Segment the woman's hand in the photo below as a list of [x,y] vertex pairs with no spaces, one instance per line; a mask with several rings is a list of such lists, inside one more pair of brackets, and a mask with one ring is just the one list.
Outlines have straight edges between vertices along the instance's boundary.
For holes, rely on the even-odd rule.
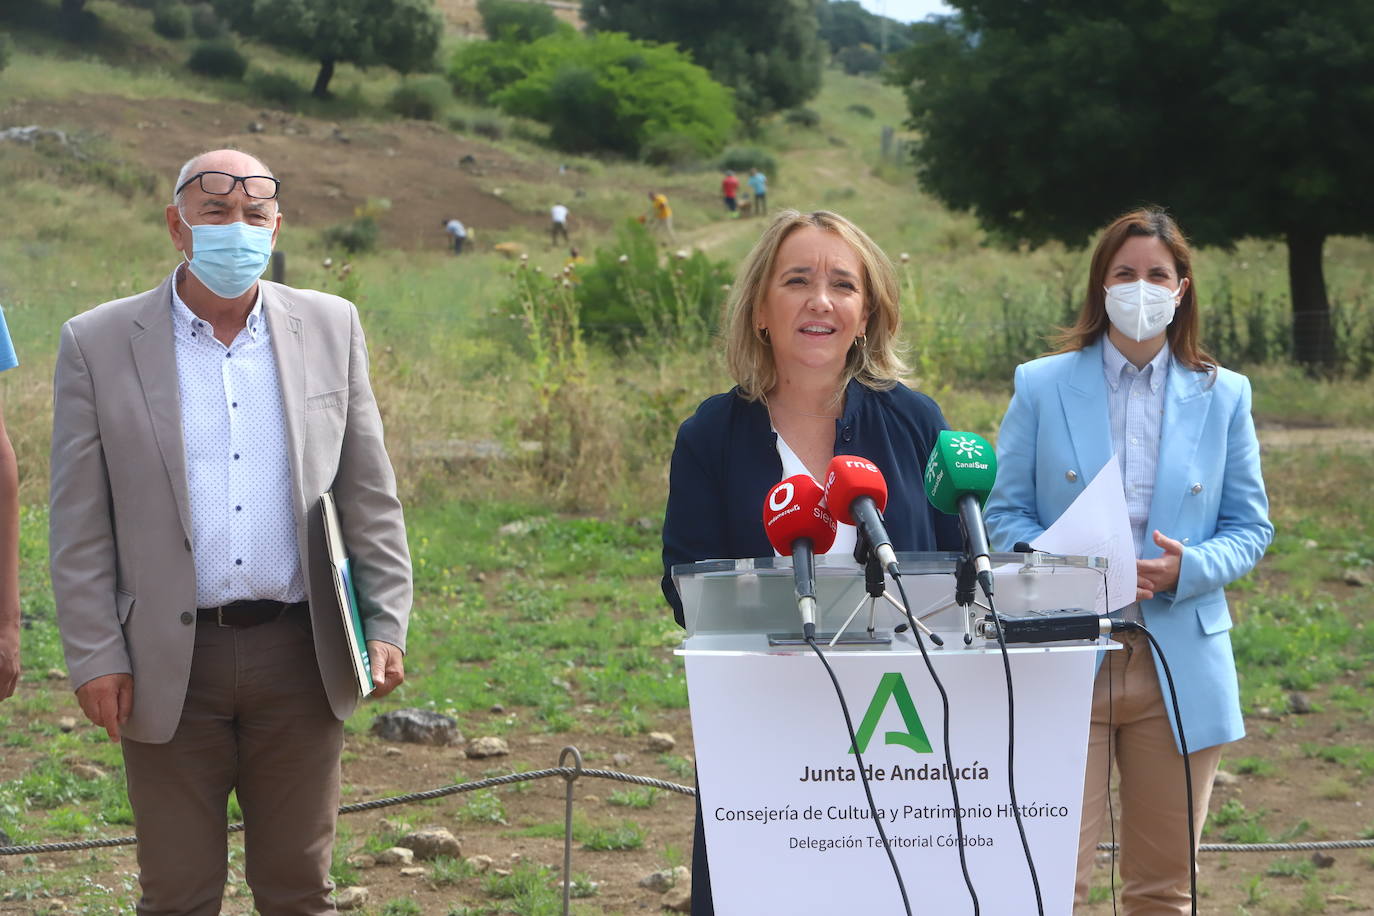
[[1137,600],[1146,600],[1153,597],[1156,593],[1172,591],[1176,588],[1180,572],[1183,547],[1181,542],[1167,537],[1156,529],[1153,533],[1154,542],[1165,552],[1159,558],[1137,561]]

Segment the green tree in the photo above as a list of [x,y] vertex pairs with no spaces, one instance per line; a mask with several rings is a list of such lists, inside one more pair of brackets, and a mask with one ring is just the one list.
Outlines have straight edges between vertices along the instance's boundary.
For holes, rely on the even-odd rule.
[[312,92],[313,96],[325,98],[337,63],[350,62],[363,66],[382,64],[404,73],[431,68],[442,31],[442,22],[431,0],[215,0],[215,9],[236,31],[279,47],[300,52],[321,63]]
[[874,14],[863,8],[857,0],[833,0],[817,5],[820,37],[827,43],[833,56],[847,48],[856,48],[867,45],[880,51],[895,52],[908,47],[911,43],[909,26],[894,20]]
[[85,9],[85,0],[61,0],[59,11],[59,27],[63,36],[69,39],[79,40],[91,37],[98,31],[98,21],[93,13]]
[[901,55],[893,79],[906,88],[913,126],[922,133],[916,160],[921,183],[948,205],[975,213],[983,226],[1011,240],[1082,242],[1113,216],[1144,201],[1168,206],[1199,243],[1227,245],[1242,237],[1275,237],[1288,244],[1294,357],[1312,368],[1332,365],[1335,349],[1321,256],[1326,236],[1374,232],[1374,183],[1369,180],[1367,128],[1374,115],[1374,5],[1364,0],[1339,0],[1302,7],[1278,0],[1127,0],[1109,5],[1087,0],[951,0],[962,15],[913,27],[916,44]]
[[550,36],[531,44],[520,59],[527,73],[491,96],[505,111],[549,123],[554,144],[569,150],[610,150],[636,157],[649,138],[670,133],[687,138],[705,155],[719,150],[735,125],[730,91],[672,46],[636,41],[621,33],[605,32],[587,38],[574,33]]
[[691,54],[694,61],[709,70],[716,80],[734,89],[742,116],[751,121],[762,114],[799,105],[814,96],[821,86],[822,46],[817,33],[816,0],[698,0],[690,3],[679,0],[582,0],[582,17],[589,30],[623,31],[637,39],[676,43]]
[[531,42],[559,31],[561,24],[551,8],[542,3],[523,0],[478,0],[477,8],[489,39],[493,41]]

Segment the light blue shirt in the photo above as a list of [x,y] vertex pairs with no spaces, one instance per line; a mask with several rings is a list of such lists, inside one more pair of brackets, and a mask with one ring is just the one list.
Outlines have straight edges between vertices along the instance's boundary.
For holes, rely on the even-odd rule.
[[8,329],[4,316],[3,308],[0,308],[0,371],[5,371],[17,367],[19,363]]
[[1120,461],[1125,498],[1137,557],[1141,557],[1148,533],[1146,529],[1154,493],[1171,350],[1166,340],[1158,354],[1142,369],[1137,369],[1104,333],[1102,359],[1108,393],[1108,407],[1112,446]]
[[228,347],[215,338],[211,325],[195,315],[180,298],[172,282],[172,310],[188,488],[192,519],[197,607],[207,608],[244,600],[267,599],[289,602],[303,601],[305,592],[293,511],[291,470],[279,375],[260,293],[244,327]]
[[747,182],[753,193],[757,195],[766,195],[767,191],[767,180],[765,174],[761,172],[756,172],[747,177]]

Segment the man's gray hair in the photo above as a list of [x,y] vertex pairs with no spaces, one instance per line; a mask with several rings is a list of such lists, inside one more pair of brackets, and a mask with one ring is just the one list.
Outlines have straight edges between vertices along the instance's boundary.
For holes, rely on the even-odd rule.
[[[180,206],[184,197],[184,190],[183,186],[199,170],[197,167],[203,158],[218,150],[206,150],[194,156],[185,162],[179,171],[174,186],[174,192],[172,202],[174,206]],[[267,164],[257,157],[245,152],[244,154],[249,156],[259,163],[268,175],[274,175]]]

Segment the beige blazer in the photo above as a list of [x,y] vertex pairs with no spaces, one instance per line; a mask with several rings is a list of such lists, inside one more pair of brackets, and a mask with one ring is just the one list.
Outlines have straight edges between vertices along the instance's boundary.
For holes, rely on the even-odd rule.
[[[153,290],[103,304],[64,323],[55,372],[51,480],[50,547],[52,583],[67,664],[74,689],[101,675],[130,672],[134,679],[134,706],[123,733],[138,742],[161,743],[171,739],[179,722],[190,671],[195,633],[195,577],[169,279]],[[369,378],[365,343],[355,307],[337,296],[259,281],[280,377],[293,481],[297,540],[311,602],[316,656],[334,714],[343,720],[358,702],[342,628],[335,612],[316,506],[321,493],[334,489],[368,637],[404,648],[413,588],[402,513]]]

